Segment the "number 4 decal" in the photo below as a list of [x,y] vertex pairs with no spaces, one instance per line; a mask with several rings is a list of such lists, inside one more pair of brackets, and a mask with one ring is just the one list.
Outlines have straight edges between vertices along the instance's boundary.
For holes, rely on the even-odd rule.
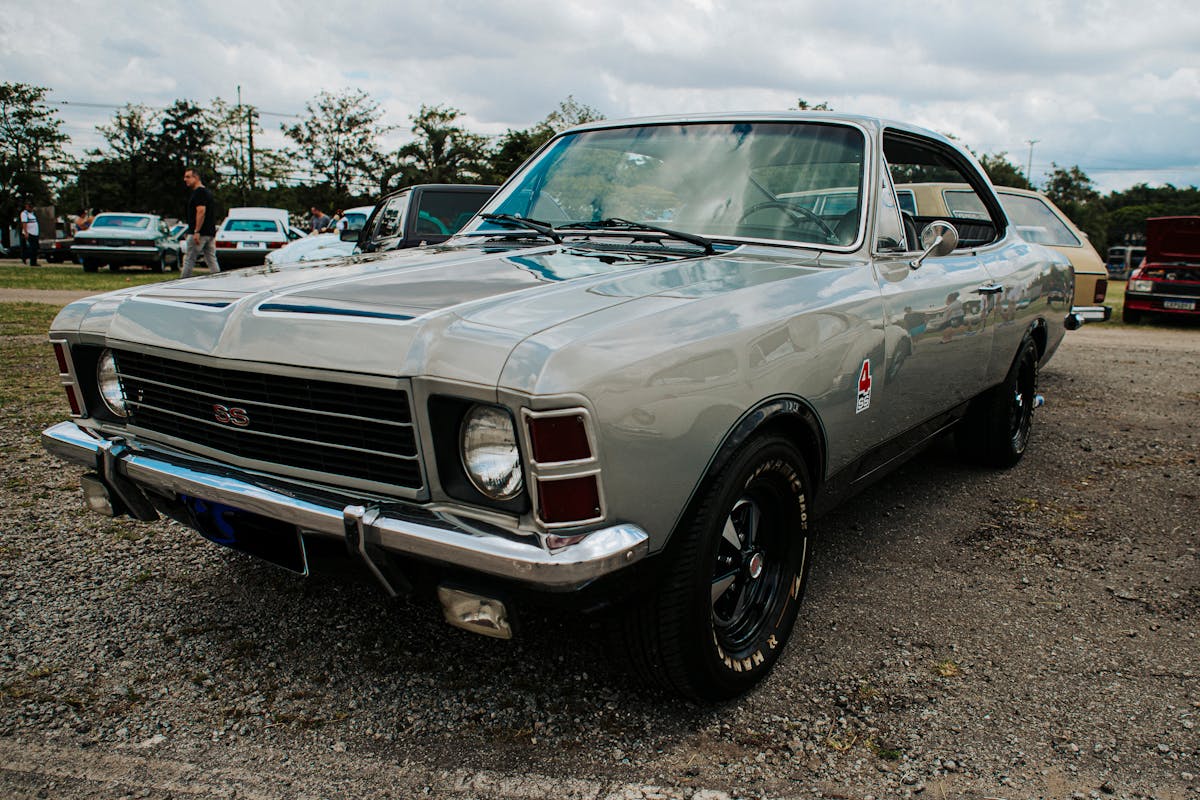
[[856,414],[865,411],[870,407],[871,395],[871,383],[872,383],[869,359],[865,359],[862,365],[858,381],[856,408]]

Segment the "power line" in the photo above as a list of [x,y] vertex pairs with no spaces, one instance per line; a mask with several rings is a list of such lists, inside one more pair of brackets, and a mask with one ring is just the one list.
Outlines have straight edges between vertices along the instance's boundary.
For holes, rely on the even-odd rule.
[[[51,102],[58,105],[76,107],[115,110],[120,110],[132,105],[140,105],[149,110],[163,112],[168,111],[169,107],[150,106],[143,104],[115,104],[87,102],[67,100],[56,100]],[[287,113],[258,110],[257,113],[264,116],[299,119],[302,115]]]

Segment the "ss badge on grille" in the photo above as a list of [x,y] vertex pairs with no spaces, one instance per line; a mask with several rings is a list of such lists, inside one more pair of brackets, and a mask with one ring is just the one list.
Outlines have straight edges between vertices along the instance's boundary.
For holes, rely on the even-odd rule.
[[212,408],[214,416],[217,422],[240,427],[247,427],[250,423],[249,416],[244,408],[236,407],[229,407],[219,404],[214,404]]

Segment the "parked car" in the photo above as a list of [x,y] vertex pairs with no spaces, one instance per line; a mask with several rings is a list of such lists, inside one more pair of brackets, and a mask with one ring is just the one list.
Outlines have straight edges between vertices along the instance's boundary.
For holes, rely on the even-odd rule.
[[1127,280],[1132,271],[1137,268],[1145,257],[1146,249],[1140,246],[1121,245],[1109,247],[1106,262],[1106,268],[1111,279],[1118,280]]
[[[672,117],[590,123],[551,138],[448,242],[288,271],[261,270],[130,289],[69,304],[55,319],[50,335],[73,416],[42,433],[48,451],[90,469],[82,480],[88,505],[103,514],[180,520],[212,540],[306,574],[314,551],[351,553],[387,592],[436,594],[450,623],[491,636],[510,637],[526,605],[545,601],[562,613],[605,609],[635,669],[683,695],[710,700],[735,696],[763,678],[789,641],[814,555],[812,526],[816,516],[951,431],[965,458],[1000,468],[1016,465],[1030,443],[1039,370],[1077,321],[1070,313],[1071,269],[1063,255],[1020,238],[980,167],[966,151],[940,135],[907,125],[828,111]],[[985,213],[924,216],[900,211],[892,173],[914,183],[955,178],[975,193]],[[812,211],[823,191],[842,198]]]
[[264,264],[268,252],[281,248],[290,242],[302,238],[304,234],[290,226],[287,210],[282,209],[258,207],[230,208],[227,215],[218,228],[215,238],[215,249],[219,266],[223,270]]
[[380,252],[445,242],[465,225],[493,194],[498,187],[490,185],[454,184],[422,184],[403,188],[382,198],[357,237],[344,233],[342,238],[353,243],[356,252]]
[[[354,241],[344,241],[341,234],[336,233],[309,234],[267,254],[265,263],[276,266],[349,255],[353,252]],[[349,225],[345,234],[353,233],[355,240],[375,206],[364,206],[349,209],[343,213]]]
[[1200,314],[1200,216],[1178,216],[1147,219],[1146,255],[1140,266],[1130,275],[1125,294],[1122,317],[1124,322],[1137,323],[1150,314],[1177,317],[1194,317]]
[[130,265],[146,265],[158,273],[180,265],[181,253],[178,241],[172,238],[164,220],[157,215],[119,212],[105,212],[96,216],[88,229],[77,233],[70,251],[81,263],[85,272],[94,272],[106,263],[113,272]]
[[[1111,318],[1112,308],[1103,304],[1107,294],[1108,270],[1086,235],[1045,195],[1038,191],[1001,186],[994,187],[1007,215],[1021,237],[1028,241],[1044,245],[1061,253],[1070,260],[1074,273],[1074,312],[1083,321],[1104,321]],[[915,207],[923,214],[940,215],[951,213],[966,217],[977,217],[987,213],[972,190],[963,184],[942,183],[915,186],[897,184],[897,195],[902,208],[912,213]]]

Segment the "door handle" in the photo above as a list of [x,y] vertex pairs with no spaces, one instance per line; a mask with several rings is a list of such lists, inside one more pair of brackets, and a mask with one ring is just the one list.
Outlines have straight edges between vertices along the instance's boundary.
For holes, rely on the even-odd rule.
[[1004,291],[1003,285],[993,284],[989,284],[980,287],[974,291],[979,294],[986,295],[998,294]]

